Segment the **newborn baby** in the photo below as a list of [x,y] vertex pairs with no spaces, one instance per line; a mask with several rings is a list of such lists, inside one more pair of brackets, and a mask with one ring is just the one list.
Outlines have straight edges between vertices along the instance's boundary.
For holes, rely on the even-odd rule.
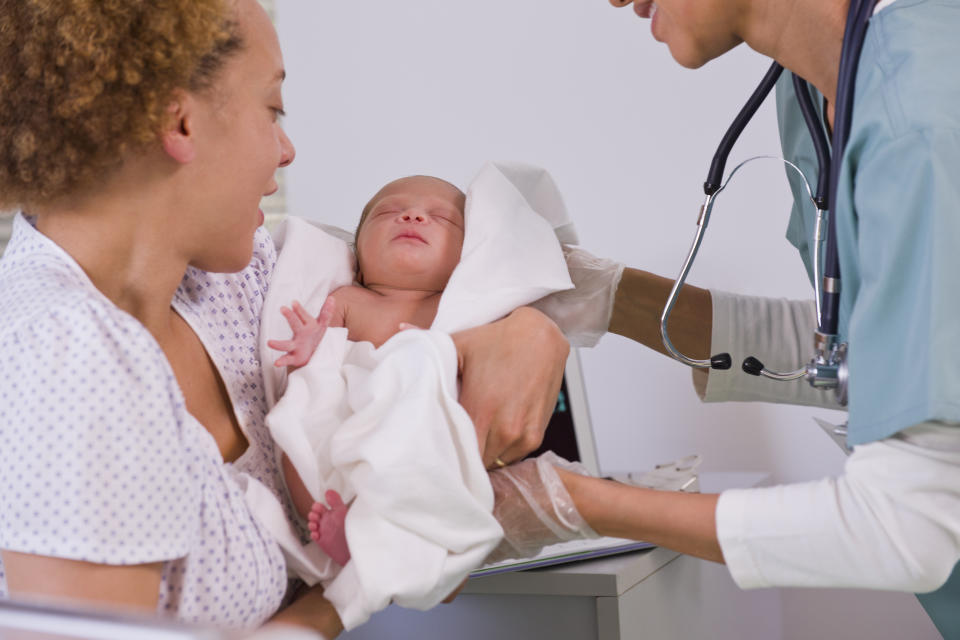
[[[494,321],[546,294],[571,287],[554,228],[568,223],[558,192],[546,173],[536,168],[487,165],[472,182],[467,196],[448,182],[428,176],[407,177],[387,184],[366,204],[356,233],[355,254],[335,236],[294,217],[280,233],[282,249],[265,304],[293,330],[290,340],[268,340],[264,347],[285,352],[264,375],[268,388],[281,395],[266,420],[284,453],[283,468],[297,512],[308,520],[314,544],[304,546],[276,509],[264,514],[287,553],[290,568],[309,583],[320,581],[348,629],[391,602],[420,610],[434,606],[490,555],[521,557],[550,542],[591,534],[555,475],[561,459],[541,458],[487,474],[472,421],[458,401],[458,361],[453,333]],[[264,314],[267,337],[283,330]],[[430,330],[401,332],[405,325]],[[274,374],[278,367],[286,367],[286,376]],[[300,298],[316,317],[295,301]]]
[[[336,289],[324,304],[319,316],[315,319],[298,303],[281,309],[293,332],[291,340],[270,340],[268,346],[287,353],[276,361],[277,366],[300,367],[309,360],[323,335],[327,318],[330,326],[348,328],[348,339],[357,342],[365,341],[379,347],[405,325],[428,327],[435,317],[442,292],[459,260],[463,243],[465,195],[460,189],[441,179],[428,176],[413,176],[396,180],[381,188],[364,208],[356,231],[357,283]],[[341,566],[350,559],[343,526],[347,509],[336,491],[327,491],[326,496],[329,507],[314,501],[285,455],[284,472],[294,505],[302,517],[308,518],[312,538]]]

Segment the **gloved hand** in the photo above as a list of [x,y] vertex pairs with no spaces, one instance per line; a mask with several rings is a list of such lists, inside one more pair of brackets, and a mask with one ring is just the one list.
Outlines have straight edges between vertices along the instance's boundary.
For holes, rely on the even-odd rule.
[[607,331],[610,323],[616,291],[624,268],[623,264],[607,259],[599,258],[576,246],[562,245],[571,280],[576,285],[574,289],[554,293],[539,300],[531,305],[553,319],[573,347],[593,347]]
[[545,546],[575,539],[595,538],[599,537],[581,516],[556,471],[557,466],[572,472],[589,475],[582,465],[566,461],[552,452],[548,452],[536,458],[525,460],[491,472],[489,476],[494,489],[495,501],[493,514],[504,529],[504,538],[485,561],[491,563],[511,558],[523,558],[535,556]]

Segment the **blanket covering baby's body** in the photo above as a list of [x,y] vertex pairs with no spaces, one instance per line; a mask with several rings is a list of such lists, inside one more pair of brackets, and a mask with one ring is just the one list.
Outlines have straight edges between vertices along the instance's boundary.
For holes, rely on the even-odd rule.
[[275,236],[280,253],[266,299],[261,328],[261,358],[270,412],[266,423],[315,500],[334,488],[350,506],[345,525],[351,560],[341,569],[313,543],[304,545],[274,497],[254,481],[248,481],[246,500],[279,540],[291,571],[311,585],[320,581],[346,628],[353,628],[390,603],[423,610],[436,605],[485,559],[503,534],[492,514],[493,492],[479,453],[472,421],[457,401],[457,354],[450,333],[498,320],[516,308],[571,285],[558,239],[573,243],[576,238],[553,180],[544,170],[522,165],[487,164],[467,189],[464,241],[461,258],[446,287],[430,330],[401,331],[376,350],[370,343],[348,341],[346,328],[329,329],[309,363],[289,374],[271,365],[279,354],[266,347],[266,340],[291,334],[278,308],[297,299],[315,315],[330,292],[353,282],[354,256],[346,241],[302,219],[289,218]]

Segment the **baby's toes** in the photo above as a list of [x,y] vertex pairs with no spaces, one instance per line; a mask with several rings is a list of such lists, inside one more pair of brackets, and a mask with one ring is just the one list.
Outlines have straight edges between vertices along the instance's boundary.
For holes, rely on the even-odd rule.
[[311,522],[320,521],[329,510],[324,504],[319,502],[315,502],[312,506],[308,515],[308,520]]

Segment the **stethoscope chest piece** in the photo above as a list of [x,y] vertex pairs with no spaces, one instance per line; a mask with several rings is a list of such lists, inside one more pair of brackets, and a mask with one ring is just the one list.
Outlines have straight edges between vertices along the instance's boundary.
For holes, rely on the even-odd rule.
[[836,335],[829,335],[816,331],[814,335],[815,341],[815,352],[814,356],[806,368],[805,377],[812,387],[820,389],[833,389],[838,403],[842,406],[846,406],[848,399],[848,391],[849,375],[847,361],[848,345],[844,342],[839,342]]

